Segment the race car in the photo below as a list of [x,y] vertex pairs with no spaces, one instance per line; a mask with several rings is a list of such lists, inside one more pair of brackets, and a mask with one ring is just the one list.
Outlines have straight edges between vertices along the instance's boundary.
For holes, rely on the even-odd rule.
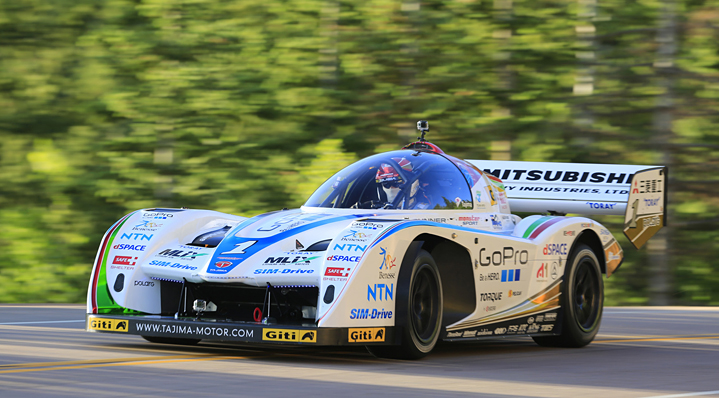
[[[374,155],[347,166],[323,183],[300,209],[274,211],[248,218],[206,210],[155,208],[135,211],[118,220],[104,235],[95,260],[87,294],[87,331],[140,335],[150,342],[192,344],[204,340],[266,344],[291,344],[308,346],[361,345],[378,357],[417,359],[430,353],[439,341],[461,341],[512,336],[529,336],[542,346],[582,347],[592,342],[600,326],[604,297],[602,274],[608,277],[622,264],[623,251],[609,230],[584,215],[625,215],[624,233],[638,249],[666,223],[666,167],[653,166],[462,160],[448,155],[424,138],[429,124],[421,120],[419,140],[399,150]],[[509,211],[539,213],[522,218]]]

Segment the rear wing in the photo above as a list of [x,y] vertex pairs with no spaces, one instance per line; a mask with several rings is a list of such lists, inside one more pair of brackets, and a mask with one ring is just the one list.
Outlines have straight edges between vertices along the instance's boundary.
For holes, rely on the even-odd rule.
[[624,233],[638,249],[666,223],[667,168],[663,166],[624,165],[505,161],[467,160],[478,168],[503,180],[510,207],[514,212],[534,212],[567,213],[586,215],[625,215]]

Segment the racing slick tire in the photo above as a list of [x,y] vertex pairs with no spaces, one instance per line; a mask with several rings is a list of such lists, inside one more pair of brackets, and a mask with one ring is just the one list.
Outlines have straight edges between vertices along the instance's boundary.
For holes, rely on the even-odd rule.
[[437,343],[440,335],[443,311],[443,298],[442,285],[439,270],[431,254],[424,250],[419,250],[410,270],[401,269],[397,287],[397,303],[396,307],[397,315],[396,320],[405,324],[400,324],[401,344],[396,346],[367,346],[368,351],[379,358],[409,359],[419,359],[430,353]]
[[564,281],[560,301],[563,312],[563,318],[561,326],[561,334],[553,336],[533,336],[534,341],[541,346],[556,347],[570,347],[577,348],[585,346],[593,341],[599,329],[603,310],[604,293],[602,277],[597,257],[587,245],[579,244],[568,261],[564,274]]
[[145,339],[146,341],[154,343],[166,344],[187,345],[194,345],[200,342],[200,339],[192,339],[172,338],[164,337],[148,336],[142,335],[141,337]]

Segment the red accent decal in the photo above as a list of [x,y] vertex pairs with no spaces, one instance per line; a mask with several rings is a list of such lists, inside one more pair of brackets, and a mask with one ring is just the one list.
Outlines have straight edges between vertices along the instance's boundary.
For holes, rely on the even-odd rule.
[[535,238],[542,232],[552,225],[564,219],[564,217],[557,217],[553,219],[546,222],[542,224],[530,235],[529,239],[533,239]]
[[218,268],[224,268],[229,266],[233,264],[232,262],[226,261],[219,261],[221,262],[216,262],[215,265]]
[[262,320],[262,314],[263,316],[262,310],[258,307],[256,307],[253,313],[253,317],[256,323],[257,322],[261,322]]

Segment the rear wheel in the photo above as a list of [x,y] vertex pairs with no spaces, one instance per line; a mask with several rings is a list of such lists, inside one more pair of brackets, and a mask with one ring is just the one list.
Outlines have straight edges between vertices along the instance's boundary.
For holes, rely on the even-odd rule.
[[600,268],[596,255],[588,246],[581,244],[574,251],[567,264],[565,271],[561,297],[560,301],[563,309],[563,316],[561,334],[556,336],[538,336],[533,338],[536,343],[543,346],[566,347],[582,347],[593,341],[599,329],[603,308],[604,294]]
[[[398,315],[403,314],[404,324],[401,328],[401,346],[367,346],[368,350],[374,355],[380,357],[404,359],[419,359],[428,354],[435,346],[439,338],[442,319],[442,286],[438,268],[432,256],[424,250],[420,250],[412,266],[411,272],[400,272],[400,277],[398,283],[398,296],[396,308]],[[400,323],[403,318],[396,318]]]
[[149,342],[155,343],[166,344],[189,345],[194,345],[200,342],[200,339],[189,339],[173,338],[150,336],[143,336],[142,337]]

